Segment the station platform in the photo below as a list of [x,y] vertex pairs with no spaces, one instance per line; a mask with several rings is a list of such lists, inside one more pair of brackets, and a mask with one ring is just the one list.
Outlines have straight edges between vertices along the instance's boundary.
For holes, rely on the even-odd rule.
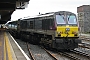
[[14,39],[8,32],[0,31],[0,60],[31,60],[29,58],[18,44]]

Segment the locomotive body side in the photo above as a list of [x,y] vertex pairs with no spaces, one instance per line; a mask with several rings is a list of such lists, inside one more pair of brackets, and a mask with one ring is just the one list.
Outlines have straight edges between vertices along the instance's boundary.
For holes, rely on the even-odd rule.
[[[46,45],[44,46],[48,46],[56,49],[73,49],[78,47],[78,43],[82,42],[77,38],[79,37],[78,32],[79,32],[78,30],[78,26],[77,22],[78,22],[76,18],[76,15],[75,14],[70,12],[61,11],[59,12],[54,13],[51,15],[50,13],[47,17],[47,15],[31,18],[27,19],[28,20],[23,20],[25,25],[25,22],[27,22],[26,24],[27,28],[22,29],[22,33],[23,33],[22,35],[28,38],[30,40],[28,41],[33,41],[33,43],[40,43]],[[23,35],[23,34],[27,34],[25,35]]]

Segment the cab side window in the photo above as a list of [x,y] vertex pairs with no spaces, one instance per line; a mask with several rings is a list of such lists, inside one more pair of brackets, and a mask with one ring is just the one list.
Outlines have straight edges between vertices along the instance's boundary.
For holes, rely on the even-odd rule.
[[32,21],[30,21],[30,29],[33,29],[34,27],[34,22]]

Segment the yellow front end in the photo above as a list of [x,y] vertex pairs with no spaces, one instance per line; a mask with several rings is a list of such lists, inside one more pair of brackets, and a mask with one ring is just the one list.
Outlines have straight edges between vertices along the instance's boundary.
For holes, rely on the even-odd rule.
[[78,26],[57,26],[56,35],[56,37],[78,37]]

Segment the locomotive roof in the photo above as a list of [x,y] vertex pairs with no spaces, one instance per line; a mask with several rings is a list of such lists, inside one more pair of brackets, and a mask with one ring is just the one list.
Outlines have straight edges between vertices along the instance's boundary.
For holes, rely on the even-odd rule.
[[50,16],[55,14],[59,14],[57,13],[61,14],[66,13],[70,14],[74,14],[74,13],[67,11],[60,11],[56,12],[51,12],[43,14],[41,14],[34,16],[30,16],[22,18],[20,20],[33,18],[43,17]]
[[55,13],[45,13],[47,14],[42,14],[34,16],[30,16],[20,19],[20,20],[33,18],[44,17],[53,15]]
[[9,21],[4,25],[10,24],[14,22],[19,21],[17,20],[15,21]]

